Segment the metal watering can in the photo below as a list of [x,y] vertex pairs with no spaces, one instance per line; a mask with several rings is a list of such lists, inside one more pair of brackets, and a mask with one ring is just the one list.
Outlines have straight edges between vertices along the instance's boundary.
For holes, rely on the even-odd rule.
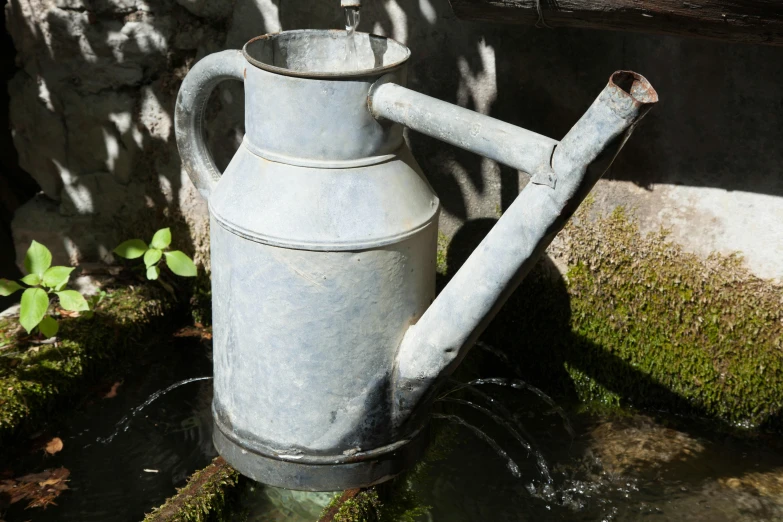
[[[617,71],[592,105],[560,142],[404,88],[409,49],[391,38],[355,33],[358,70],[345,70],[346,31],[296,30],[256,37],[239,50],[227,50],[205,57],[190,70],[179,91],[175,115],[176,136],[184,167],[210,207],[214,358],[213,440],[219,453],[240,472],[260,482],[293,489],[334,490],[368,486],[391,478],[416,461],[426,446],[429,409],[434,394],[607,168],[634,128],[658,97],[646,78],[629,71]],[[403,139],[403,125],[531,174],[530,182],[436,299],[435,270],[439,202]],[[206,148],[202,124],[206,102],[217,83],[229,79],[245,82],[245,136],[242,144],[222,176]]]

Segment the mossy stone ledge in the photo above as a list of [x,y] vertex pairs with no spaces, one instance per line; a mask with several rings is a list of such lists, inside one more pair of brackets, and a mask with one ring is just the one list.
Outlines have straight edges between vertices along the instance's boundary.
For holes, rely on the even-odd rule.
[[205,468],[194,473],[189,479],[186,485],[180,489],[161,506],[155,509],[145,517],[143,522],[235,522],[235,514],[227,508],[232,498],[240,479],[239,473],[226,463],[222,457],[217,457]]
[[714,419],[734,427],[783,430],[783,288],[775,283],[757,278],[745,269],[740,256],[713,254],[705,258],[685,251],[668,237],[666,230],[643,235],[633,217],[621,207],[607,215],[596,215],[590,204],[582,207],[561,234],[552,252],[568,270],[563,278],[549,258],[543,260],[517,290],[485,334],[485,340],[509,353],[528,380],[541,385],[545,391],[609,405],[660,409]]
[[92,386],[129,371],[142,355],[160,339],[160,333],[171,331],[166,326],[178,321],[178,309],[172,297],[154,285],[107,288],[107,297],[97,306],[93,316],[61,317],[57,341],[52,344],[38,344],[27,336],[14,317],[0,319],[0,448],[10,449],[14,436],[35,431],[56,412],[65,411]]

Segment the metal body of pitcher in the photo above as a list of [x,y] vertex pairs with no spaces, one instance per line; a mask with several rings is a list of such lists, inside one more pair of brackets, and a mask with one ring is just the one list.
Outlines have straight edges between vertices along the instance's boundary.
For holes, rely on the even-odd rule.
[[[557,142],[454,106],[405,90],[407,48],[391,39],[356,33],[359,71],[343,71],[344,31],[290,31],[252,39],[242,51],[224,51],[203,59],[188,73],[177,100],[176,133],[185,168],[210,205],[214,357],[214,441],[220,454],[245,475],[263,482],[296,489],[334,490],[380,483],[400,472],[418,456],[425,445],[428,394],[457,363],[503,298],[500,294],[517,283],[525,270],[509,267],[507,275],[489,277],[497,288],[485,296],[462,295],[463,301],[430,306],[435,297],[435,259],[439,202],[404,142],[400,122],[532,173],[540,189],[553,191],[558,173],[550,167]],[[215,84],[226,79],[245,81],[246,136],[222,177],[206,149],[201,126],[206,102]],[[449,313],[451,308],[461,333],[457,346],[438,347],[435,338],[426,338],[427,314]],[[644,112],[645,105],[620,88],[633,101],[594,156],[609,142],[617,144]],[[484,300],[484,311],[470,309]],[[508,127],[516,133],[503,139]]]

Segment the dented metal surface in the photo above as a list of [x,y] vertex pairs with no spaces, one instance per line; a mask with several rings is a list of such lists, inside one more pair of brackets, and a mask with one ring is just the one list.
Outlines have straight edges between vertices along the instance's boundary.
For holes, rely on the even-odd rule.
[[[211,221],[215,388],[213,407],[218,452],[245,475],[270,484],[297,489],[330,490],[365,486],[387,480],[412,463],[425,447],[429,395],[462,358],[482,329],[598,178],[655,96],[647,81],[628,72],[612,76],[621,86],[610,84],[562,143],[405,89],[407,48],[391,40],[358,34],[358,69],[345,71],[335,31],[292,31],[253,39],[243,51],[224,51],[201,60],[182,84],[175,115],[176,133],[185,168],[210,205]],[[403,141],[402,124],[533,174],[533,180],[434,304],[438,200]],[[213,87],[226,78],[246,82],[246,138],[221,177],[203,143],[203,108]]]

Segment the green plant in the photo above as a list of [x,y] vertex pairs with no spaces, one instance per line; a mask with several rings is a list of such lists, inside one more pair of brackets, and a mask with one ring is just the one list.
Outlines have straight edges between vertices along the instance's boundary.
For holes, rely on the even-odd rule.
[[24,259],[24,266],[27,274],[20,280],[27,288],[14,281],[6,279],[0,279],[0,296],[7,296],[24,289],[21,299],[20,315],[19,322],[29,335],[35,328],[47,338],[55,336],[60,328],[58,322],[48,314],[52,294],[58,298],[60,307],[65,310],[75,312],[90,311],[90,306],[83,296],[77,291],[64,289],[70,279],[70,275],[74,268],[62,266],[51,266],[52,256],[50,251],[42,244],[32,241]]
[[[143,258],[146,269],[146,277],[150,280],[158,280],[161,274],[161,261],[165,259],[165,265],[174,274],[183,277],[196,277],[197,269],[191,258],[179,250],[171,251],[167,250],[172,241],[171,228],[165,228],[157,231],[154,235],[149,245],[139,239],[126,240],[114,249],[114,253],[128,260]],[[164,287],[169,287],[161,281]]]

